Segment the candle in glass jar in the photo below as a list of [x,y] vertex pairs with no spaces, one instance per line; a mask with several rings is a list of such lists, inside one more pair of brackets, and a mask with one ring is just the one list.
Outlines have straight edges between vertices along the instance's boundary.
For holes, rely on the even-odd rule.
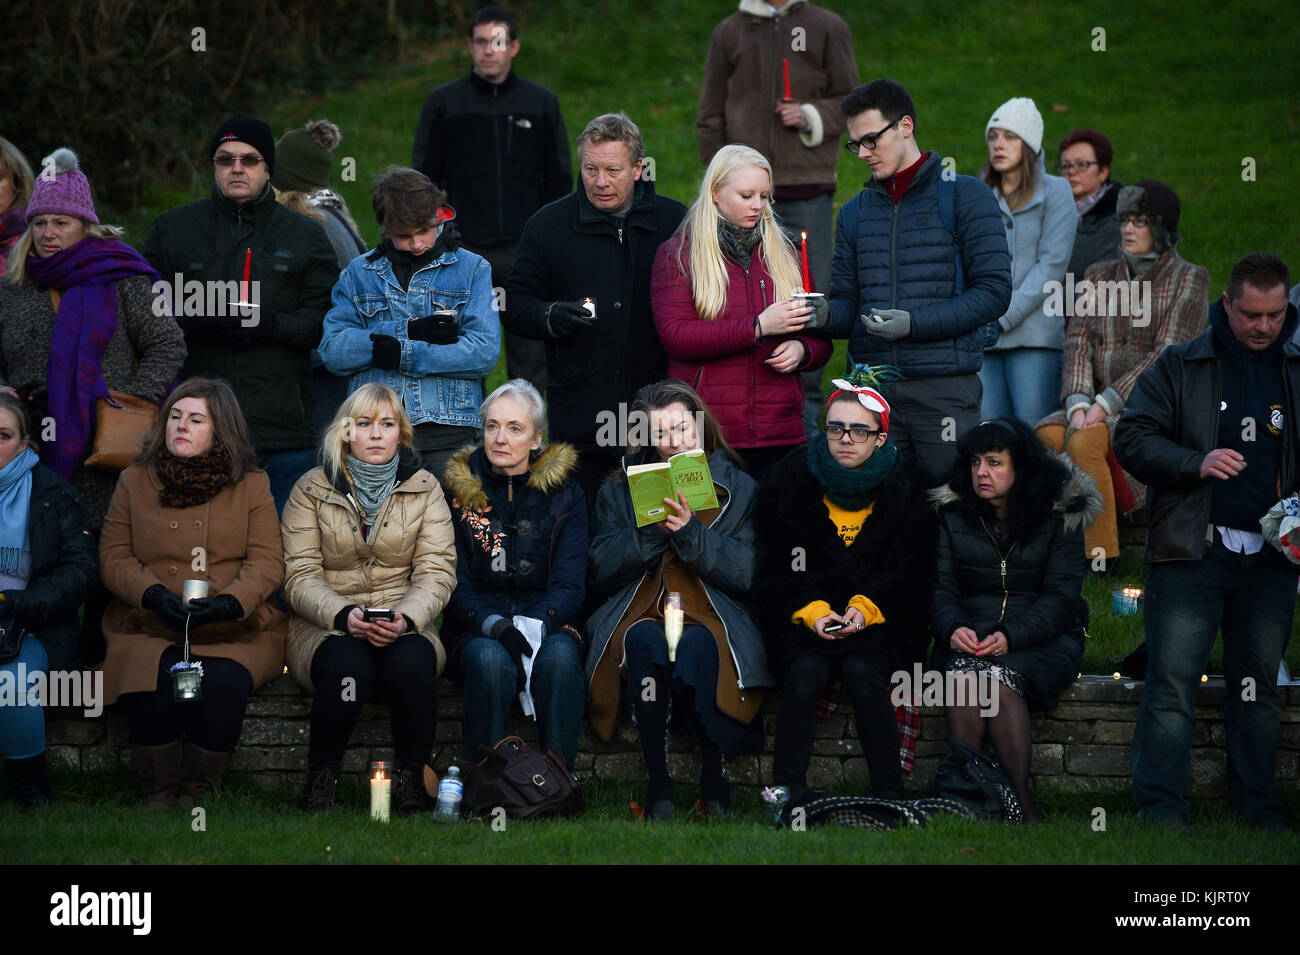
[[391,786],[392,781],[388,769],[388,764],[383,761],[372,763],[372,776],[370,782],[370,815],[373,820],[388,823],[390,818]]
[[682,636],[684,623],[684,615],[682,610],[680,592],[670,592],[667,596],[664,611],[665,633],[668,649],[669,662],[675,662],[676,650]]

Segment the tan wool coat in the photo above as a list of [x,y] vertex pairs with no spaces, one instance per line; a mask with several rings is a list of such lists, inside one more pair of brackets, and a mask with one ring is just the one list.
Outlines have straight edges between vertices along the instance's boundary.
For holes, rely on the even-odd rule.
[[190,628],[191,653],[235,660],[250,672],[256,689],[282,674],[287,617],[273,599],[283,577],[283,558],[275,508],[266,472],[254,470],[203,505],[185,508],[166,508],[159,502],[162,484],[151,462],[123,470],[109,506],[100,541],[101,577],[113,597],[102,620],[108,650],[103,668],[107,703],[114,703],[121,694],[156,690],[159,659],[169,645],[183,642],[183,634],[173,631],[154,612],[141,609],[141,597],[148,588],[159,583],[180,597],[185,579],[208,579],[210,596],[233,595],[245,612],[243,618]]
[[286,569],[284,593],[294,612],[289,627],[286,658],[291,675],[304,688],[311,690],[311,665],[314,654],[329,634],[338,634],[333,622],[340,611],[349,606],[392,608],[410,619],[415,629],[434,645],[440,674],[446,658],[435,624],[456,585],[456,554],[450,514],[439,483],[424,468],[409,468],[404,461],[398,472],[398,483],[381,506],[370,542],[365,539],[360,512],[341,488],[331,483],[322,468],[315,468],[297,481],[281,517]]

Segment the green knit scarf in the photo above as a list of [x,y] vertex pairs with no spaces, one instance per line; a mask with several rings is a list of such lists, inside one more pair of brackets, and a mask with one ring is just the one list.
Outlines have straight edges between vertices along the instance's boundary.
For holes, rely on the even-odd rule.
[[845,468],[834,459],[826,439],[822,437],[810,441],[807,447],[807,463],[810,471],[820,484],[825,495],[838,507],[851,511],[865,509],[876,498],[876,489],[894,469],[899,454],[895,445],[889,437],[860,468],[853,470]]

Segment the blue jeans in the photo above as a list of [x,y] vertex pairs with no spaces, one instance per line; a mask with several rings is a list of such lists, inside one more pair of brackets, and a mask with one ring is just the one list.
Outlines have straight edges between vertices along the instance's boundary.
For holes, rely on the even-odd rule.
[[[6,759],[24,759],[41,754],[45,749],[45,721],[43,708],[36,697],[34,676],[39,672],[48,675],[48,659],[44,647],[37,638],[29,634],[24,638],[17,658],[0,668],[13,682],[15,692],[12,705],[0,706],[0,751]],[[25,685],[18,685],[19,664],[24,665]],[[21,696],[23,705],[17,705]]]
[[1146,679],[1130,754],[1135,800],[1142,815],[1153,820],[1187,820],[1185,793],[1193,733],[1195,696],[1220,625],[1223,631],[1228,795],[1231,806],[1254,824],[1283,818],[1273,768],[1283,702],[1275,677],[1289,638],[1296,597],[1297,574],[1263,553],[1249,556],[1231,553],[1216,536],[1212,549],[1200,560],[1151,564],[1148,572],[1144,627],[1149,658]]
[[275,503],[277,514],[281,514],[296,481],[314,466],[315,452],[311,449],[268,452],[260,456],[260,462],[267,472],[271,490]]
[[1032,427],[1061,406],[1062,369],[1063,354],[1061,350],[1042,348],[1015,348],[1002,351],[985,351],[979,376],[983,387],[981,420],[1003,417],[1017,417]]
[[[576,759],[578,739],[585,705],[586,687],[579,645],[569,633],[561,631],[546,636],[535,654],[532,673],[532,693],[536,709],[540,743],[543,750],[555,749],[562,755],[571,769]],[[500,643],[487,637],[471,637],[459,649],[464,676],[465,697],[464,732],[466,756],[471,766],[482,758],[478,745],[492,746],[505,736],[505,724],[517,692],[518,670],[510,655]]]

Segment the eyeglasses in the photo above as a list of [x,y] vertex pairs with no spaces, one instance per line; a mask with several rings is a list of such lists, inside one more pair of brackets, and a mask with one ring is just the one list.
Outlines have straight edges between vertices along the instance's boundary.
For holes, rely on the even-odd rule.
[[851,442],[856,444],[865,443],[873,436],[880,433],[880,429],[873,429],[853,427],[847,429],[839,425],[830,424],[825,427],[825,433],[829,440],[834,441],[842,440],[845,433],[849,434]]
[[213,161],[214,165],[224,168],[231,168],[238,162],[243,168],[256,168],[264,162],[264,157],[255,154],[251,154],[243,156],[236,156],[221,154],[213,157]]
[[1063,161],[1058,164],[1057,169],[1058,173],[1080,172],[1084,172],[1090,167],[1095,165],[1100,166],[1099,162],[1095,160],[1089,161],[1084,161],[1080,160],[1072,163]]
[[890,129],[894,127],[901,121],[902,117],[900,117],[876,133],[864,136],[859,140],[850,140],[845,143],[845,149],[856,158],[859,154],[860,149],[864,148],[870,151],[875,150],[879,139]]
[[1131,224],[1138,228],[1145,228],[1149,226],[1150,221],[1146,215],[1134,214],[1125,214],[1117,217],[1121,228],[1127,224]]

